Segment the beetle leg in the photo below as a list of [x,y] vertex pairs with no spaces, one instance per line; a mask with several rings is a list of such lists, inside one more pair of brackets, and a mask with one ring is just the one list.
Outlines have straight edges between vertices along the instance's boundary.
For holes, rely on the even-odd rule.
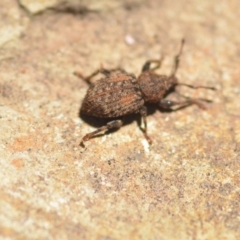
[[88,85],[91,85],[92,84],[91,79],[95,76],[100,73],[99,69],[95,71],[90,75],[86,77],[87,76],[85,76],[80,72],[74,72],[74,76],[75,75],[80,78],[84,80]]
[[91,80],[93,80],[91,79],[100,73],[106,76],[106,77],[110,76],[111,72],[117,71],[118,70],[125,73],[125,71],[124,70],[120,68],[110,69],[109,70],[102,67],[99,69],[98,69],[88,76],[87,77],[85,76],[80,72],[74,72],[74,76],[75,75],[80,78],[84,80],[88,85],[92,85],[93,84]]
[[[191,98],[193,99],[188,99],[184,101],[177,102],[165,99],[162,99],[159,104],[159,106],[166,109],[170,109],[175,106],[178,106],[178,109],[184,108],[191,105],[195,104],[196,105],[200,108],[202,109],[206,109],[205,105],[198,99],[195,99]],[[177,110],[176,108],[175,110]]]
[[215,87],[201,86],[196,85],[196,86],[188,84],[182,83],[178,83],[175,85],[180,85],[188,87],[193,89],[202,88],[213,90],[217,90]]
[[185,41],[185,39],[182,39],[179,51],[177,55],[175,56],[174,61],[174,65],[172,71],[171,76],[175,76],[176,73],[179,65],[180,57],[182,53],[183,48]]
[[140,113],[143,120],[144,126],[143,130],[141,127],[141,131],[142,130],[145,137],[149,143],[150,145],[152,142],[152,141],[150,137],[148,136],[147,131],[147,110],[146,106],[144,106],[140,109]]
[[[142,68],[142,72],[151,70],[152,71],[153,71],[161,67],[162,62],[164,58],[164,56],[162,56],[161,59],[155,60],[151,59],[153,60],[150,60],[146,61]],[[156,65],[155,67],[151,68],[150,69],[150,65],[153,63],[157,64]]]
[[101,69],[98,69],[88,76],[87,77],[85,76],[80,72],[74,72],[74,76],[75,75],[80,78],[84,80],[87,84],[92,85],[91,79],[100,73],[105,75],[106,77],[109,76],[112,70],[108,70],[103,68],[99,68]]
[[103,131],[109,130],[111,129],[115,129],[113,128],[117,129],[121,127],[123,123],[122,124],[122,120],[113,120],[115,121],[108,122],[107,125],[103,126],[92,132],[87,134],[83,137],[81,142],[80,145],[84,146],[84,142],[87,141],[92,138],[97,134]]

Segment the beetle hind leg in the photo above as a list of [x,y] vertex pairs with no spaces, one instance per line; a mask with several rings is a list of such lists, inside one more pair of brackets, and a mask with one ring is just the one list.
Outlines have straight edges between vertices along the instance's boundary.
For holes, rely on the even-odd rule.
[[109,122],[105,125],[92,132],[87,134],[83,137],[81,142],[80,145],[84,147],[84,142],[89,140],[95,136],[99,133],[105,131],[113,129],[117,129],[121,127],[123,123],[122,124],[122,120],[116,120]]

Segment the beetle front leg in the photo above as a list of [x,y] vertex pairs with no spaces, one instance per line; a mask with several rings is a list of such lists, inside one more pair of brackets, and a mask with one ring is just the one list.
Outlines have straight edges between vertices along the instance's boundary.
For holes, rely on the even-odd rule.
[[147,131],[147,110],[146,106],[144,106],[139,110],[141,111],[139,111],[143,120],[144,126],[143,130],[141,127],[141,131],[142,130],[145,137],[149,143],[150,144],[152,144],[152,141],[150,137],[148,136]]
[[97,134],[101,132],[106,131],[112,129],[117,129],[121,127],[123,123],[122,124],[122,120],[116,120],[112,121],[108,123],[106,124],[108,125],[103,126],[92,132],[87,134],[83,137],[81,142],[80,145],[84,146],[84,142],[89,140],[95,136]]
[[[142,72],[151,70],[152,71],[153,71],[161,67],[162,62],[164,58],[164,56],[162,56],[161,59],[157,60],[150,60],[146,61],[142,68]],[[156,65],[155,67],[151,68],[150,69],[150,65],[153,63],[157,64]]]

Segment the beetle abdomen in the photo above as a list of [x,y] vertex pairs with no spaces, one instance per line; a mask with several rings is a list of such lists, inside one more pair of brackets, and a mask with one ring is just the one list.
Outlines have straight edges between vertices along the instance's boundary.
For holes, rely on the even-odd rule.
[[108,77],[100,80],[90,87],[84,99],[81,110],[83,114],[96,117],[109,118],[123,116],[132,113],[138,112],[140,108],[144,105],[144,101],[141,94],[138,83],[136,79],[133,75],[128,74],[124,73],[126,74],[111,75]]

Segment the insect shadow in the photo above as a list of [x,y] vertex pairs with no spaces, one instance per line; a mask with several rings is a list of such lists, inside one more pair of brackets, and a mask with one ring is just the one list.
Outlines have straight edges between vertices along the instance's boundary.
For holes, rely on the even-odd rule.
[[[142,126],[142,118],[140,114],[131,114],[124,116],[120,118],[119,117],[115,118],[101,118],[85,115],[81,110],[81,106],[79,109],[78,116],[86,123],[93,127],[98,128],[99,128],[107,124],[108,122],[121,119],[123,123],[123,127],[127,125],[131,124],[134,122],[136,122],[139,129],[143,132],[144,132],[144,130]],[[147,116],[153,115],[156,111],[159,111],[164,114],[166,113],[170,113],[182,110],[183,109],[189,107],[187,106],[182,106],[175,109],[165,108],[157,106],[157,105],[146,103],[146,106],[148,110],[148,112]],[[105,132],[94,135],[92,138],[98,138],[103,136],[104,135],[108,135],[112,133],[116,132],[120,129],[118,128],[112,128],[114,129],[110,129]],[[174,91],[172,89],[172,91],[167,94],[169,94]],[[208,102],[212,102],[210,101],[208,100]]]

